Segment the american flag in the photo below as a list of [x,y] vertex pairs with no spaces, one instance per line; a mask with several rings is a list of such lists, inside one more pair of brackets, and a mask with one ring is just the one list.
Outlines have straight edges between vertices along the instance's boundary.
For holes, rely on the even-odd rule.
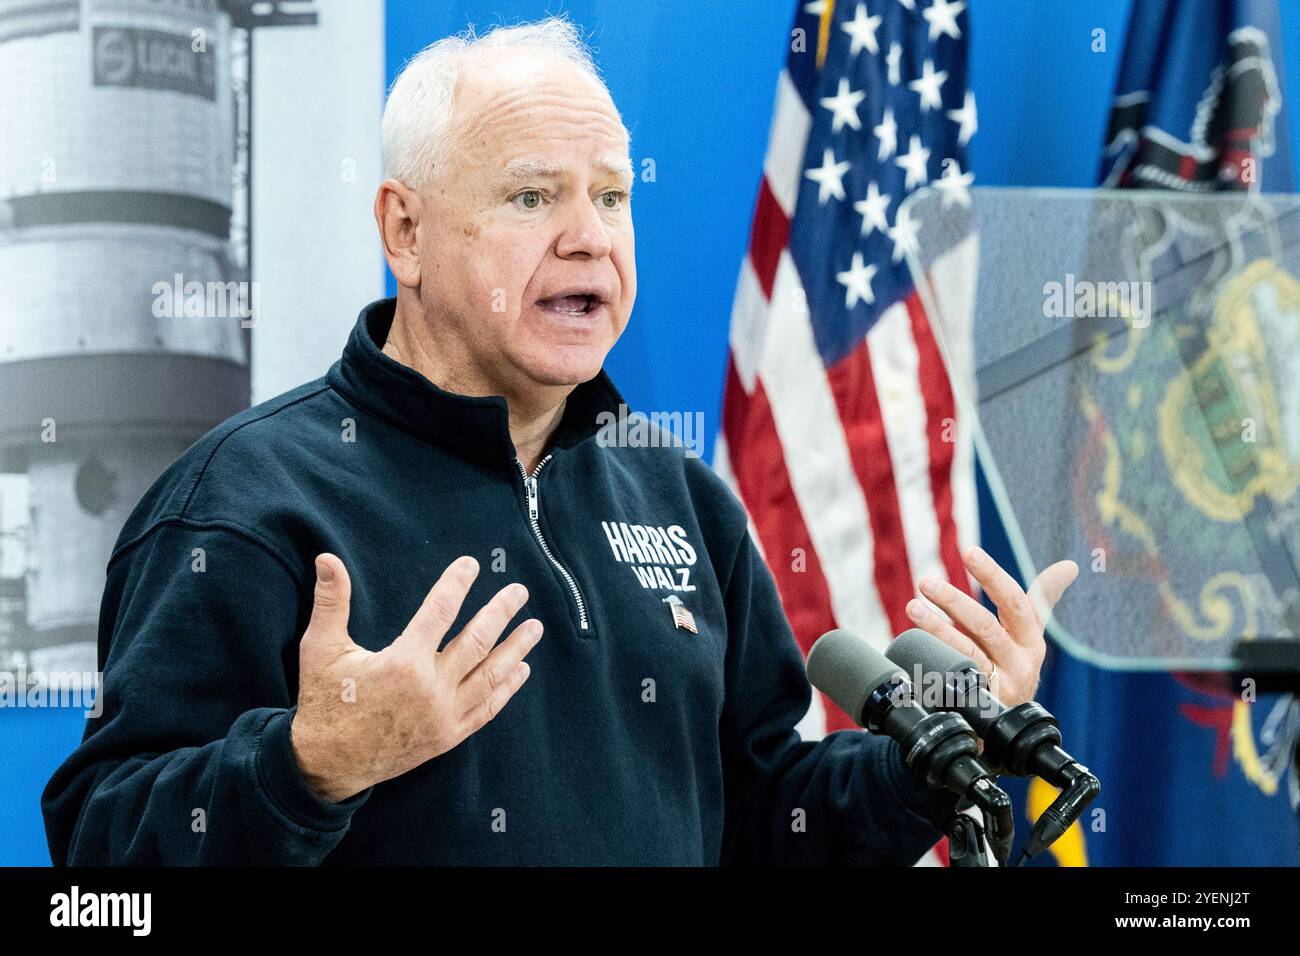
[[[944,203],[970,204],[966,148],[977,126],[974,98],[967,88],[966,3],[947,0],[803,0],[796,9],[785,68],[780,76],[748,250],[735,294],[723,421],[714,463],[744,502],[799,644],[806,653],[818,636],[838,626],[851,629],[881,649],[910,626],[903,609],[926,574],[971,588],[959,552],[978,538],[971,425],[958,411],[951,376],[969,381],[970,370],[949,365],[968,336],[977,251],[973,234],[945,250],[929,250],[928,283],[946,320],[942,348],[909,271],[907,253],[917,251],[919,222],[902,202],[929,183],[943,191]],[[854,726],[847,716],[819,693],[799,730],[807,738]]]
[[692,612],[687,609],[681,599],[674,594],[663,599],[665,603],[669,604],[675,628],[688,630],[694,634],[698,634],[698,629]]

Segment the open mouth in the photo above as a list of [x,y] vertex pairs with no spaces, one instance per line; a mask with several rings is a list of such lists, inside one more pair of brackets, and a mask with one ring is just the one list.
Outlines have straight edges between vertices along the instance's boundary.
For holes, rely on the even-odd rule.
[[594,294],[587,293],[561,296],[549,299],[540,300],[539,305],[543,308],[564,315],[586,315],[598,308],[601,303],[599,297]]

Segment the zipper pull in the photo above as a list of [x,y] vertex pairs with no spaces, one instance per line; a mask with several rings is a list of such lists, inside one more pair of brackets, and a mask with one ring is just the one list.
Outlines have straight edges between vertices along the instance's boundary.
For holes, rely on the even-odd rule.
[[536,477],[526,479],[528,499],[529,513],[530,520],[537,520],[538,516],[538,496],[537,481]]

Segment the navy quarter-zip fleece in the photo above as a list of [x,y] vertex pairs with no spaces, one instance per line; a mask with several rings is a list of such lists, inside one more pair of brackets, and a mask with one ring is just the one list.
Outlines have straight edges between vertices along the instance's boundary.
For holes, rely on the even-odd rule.
[[[324,377],[236,415],[200,439],[158,479],[130,515],[110,559],[98,630],[104,713],[88,721],[83,742],[48,782],[41,802],[55,864],[712,864],[741,862],[911,864],[933,844],[954,798],[928,792],[904,769],[894,743],[852,730],[802,742],[794,728],[811,702],[801,656],[740,504],[708,466],[679,447],[611,447],[596,430],[623,402],[605,373],[573,390],[545,461],[524,476],[510,439],[505,399],[453,396],[380,351],[394,317],[394,299],[365,307],[340,358]],[[532,676],[498,716],[451,751],[335,805],[317,798],[299,773],[288,735],[297,696],[298,644],[312,612],[315,555],[338,554],[352,578],[350,635],[361,646],[377,652],[401,632],[438,576],[459,554],[475,555],[482,569],[447,640],[502,586],[520,580],[531,596],[518,618],[539,617],[546,632],[529,656]],[[697,633],[679,625],[667,597],[692,614]]]

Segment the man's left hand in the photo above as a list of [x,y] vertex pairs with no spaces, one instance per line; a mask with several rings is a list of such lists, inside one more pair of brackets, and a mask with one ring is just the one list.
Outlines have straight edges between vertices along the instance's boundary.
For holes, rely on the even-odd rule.
[[923,601],[915,598],[905,607],[909,618],[920,628],[973,659],[989,678],[989,690],[1009,707],[1034,699],[1045,654],[1044,628],[1054,606],[1079,571],[1074,561],[1060,561],[1043,570],[1026,593],[1015,580],[980,548],[973,548],[963,557],[966,566],[999,610],[996,618],[980,602],[947,582],[923,577],[919,592],[948,615],[938,614]]

